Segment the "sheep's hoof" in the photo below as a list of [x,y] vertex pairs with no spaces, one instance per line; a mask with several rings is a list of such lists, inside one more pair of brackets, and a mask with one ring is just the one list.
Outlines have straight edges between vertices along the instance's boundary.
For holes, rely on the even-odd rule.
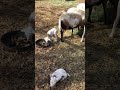
[[83,42],[83,40],[82,38],[80,42]]
[[75,35],[71,34],[71,38],[75,37],[73,36]]
[[61,42],[64,42],[64,40],[61,40]]

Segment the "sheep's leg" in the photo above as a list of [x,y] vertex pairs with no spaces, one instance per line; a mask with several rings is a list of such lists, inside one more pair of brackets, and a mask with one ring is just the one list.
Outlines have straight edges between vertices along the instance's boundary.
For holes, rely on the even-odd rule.
[[88,22],[91,22],[91,19],[92,7],[90,7],[89,10]]
[[84,29],[83,34],[81,40],[82,43],[85,35],[85,26],[84,24]]
[[71,36],[73,36],[73,29],[72,27],[72,32]]
[[61,42],[63,42],[63,30],[61,28]]
[[78,25],[78,33],[80,29]]
[[120,0],[119,1],[117,9],[117,15],[115,21],[114,20],[112,31],[110,35],[109,34],[110,39],[111,37],[112,39],[115,32],[115,30],[119,21],[120,17]]
[[107,16],[106,3],[108,2],[104,1],[102,3],[104,11],[104,24],[107,24]]

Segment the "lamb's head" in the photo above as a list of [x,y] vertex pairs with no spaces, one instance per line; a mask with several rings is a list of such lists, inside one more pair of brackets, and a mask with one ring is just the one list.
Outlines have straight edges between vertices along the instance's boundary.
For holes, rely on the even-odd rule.
[[57,79],[56,75],[54,75],[50,74],[50,87],[52,87],[57,83]]
[[51,44],[51,40],[48,36],[44,38],[45,41],[47,46],[49,46]]

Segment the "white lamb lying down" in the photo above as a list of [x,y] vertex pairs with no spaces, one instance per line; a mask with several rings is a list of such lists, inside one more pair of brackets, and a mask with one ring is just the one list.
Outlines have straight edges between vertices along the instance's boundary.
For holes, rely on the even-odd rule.
[[50,29],[47,33],[47,35],[51,40],[53,36],[54,38],[55,36],[55,42],[59,41],[58,40],[58,35],[57,34],[58,32],[56,28],[54,28]]
[[50,87],[52,87],[60,80],[64,80],[64,79],[68,77],[66,76],[70,76],[64,69],[60,68],[61,69],[57,69],[53,74],[50,74]]

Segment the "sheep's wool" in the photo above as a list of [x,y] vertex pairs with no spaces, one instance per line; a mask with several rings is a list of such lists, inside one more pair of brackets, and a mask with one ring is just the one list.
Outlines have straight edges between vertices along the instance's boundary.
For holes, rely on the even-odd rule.
[[70,76],[64,69],[60,68],[61,69],[57,69],[52,75],[49,76],[51,76],[50,85],[51,87],[55,85],[60,79],[64,78],[64,79],[68,76]]
[[44,39],[46,43],[49,41],[51,41],[49,37],[45,37]]
[[67,14],[66,13],[65,18],[69,23],[69,25],[73,28],[77,26],[79,22],[79,18],[78,20],[77,16],[78,18],[79,14]]
[[86,11],[85,10],[85,3],[81,3],[77,5],[77,9],[80,10]]
[[53,28],[46,33],[50,36],[52,36],[57,34],[57,32],[56,28]]
[[67,11],[67,13],[77,13],[77,8],[73,7],[71,9],[70,7]]

